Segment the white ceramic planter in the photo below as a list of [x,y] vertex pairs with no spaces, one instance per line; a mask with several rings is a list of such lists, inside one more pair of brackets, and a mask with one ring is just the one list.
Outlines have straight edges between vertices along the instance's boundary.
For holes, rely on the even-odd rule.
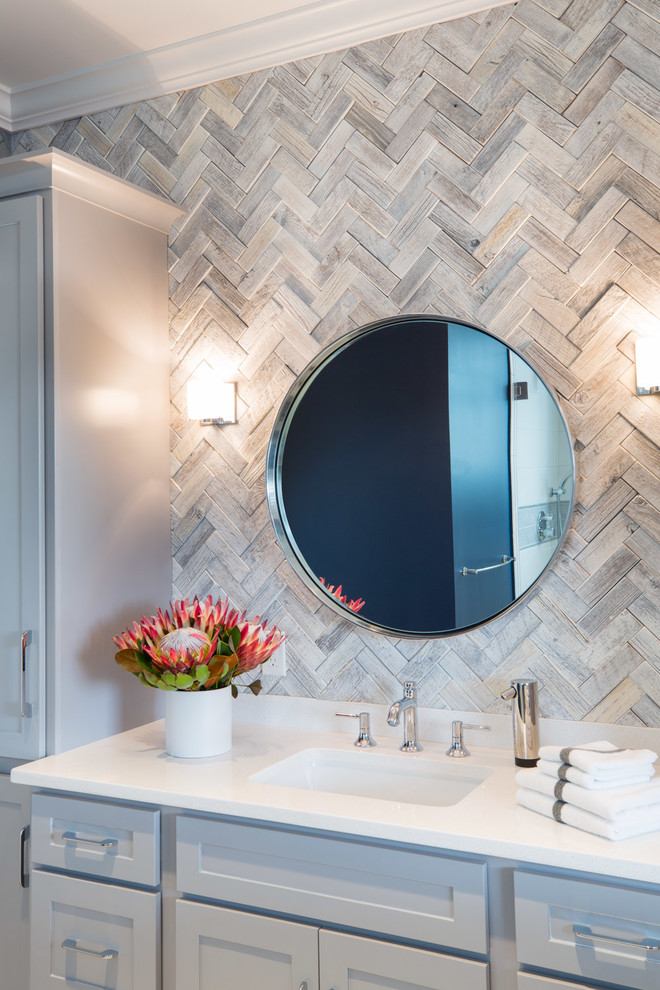
[[169,755],[184,758],[197,758],[217,756],[230,751],[232,744],[232,690],[228,687],[209,691],[166,691],[165,720],[166,750]]

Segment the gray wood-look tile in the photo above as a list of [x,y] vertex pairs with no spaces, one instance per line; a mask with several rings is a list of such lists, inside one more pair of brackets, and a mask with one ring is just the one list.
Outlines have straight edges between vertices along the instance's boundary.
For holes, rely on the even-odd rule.
[[[498,693],[514,675],[534,674],[542,681],[541,708],[545,715],[660,726],[660,398],[634,395],[633,337],[656,328],[660,304],[660,22],[656,0],[522,0],[464,18],[133,105],[0,138],[0,157],[53,145],[172,199],[187,208],[171,239],[173,595],[228,594],[237,605],[279,622],[289,634],[289,674],[266,689],[284,695],[383,703],[397,692],[397,684],[414,674],[424,705],[503,712]],[[415,642],[373,636],[337,618],[301,584],[276,543],[265,504],[263,460],[274,415],[294,378],[321,347],[363,322],[402,312],[422,311],[478,321],[520,348],[557,391],[575,439],[578,483],[572,530],[546,576],[522,603],[486,627],[448,641]],[[228,363],[238,383],[240,422],[221,431],[187,421],[184,384],[200,364]]]

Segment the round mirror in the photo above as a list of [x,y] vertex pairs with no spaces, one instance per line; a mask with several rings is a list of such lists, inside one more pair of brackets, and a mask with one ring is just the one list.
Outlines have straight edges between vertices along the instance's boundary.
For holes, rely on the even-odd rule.
[[567,526],[573,502],[573,456],[566,423],[550,390],[520,354],[487,332],[462,322],[427,316],[386,319],[350,333],[321,352],[302,373],[286,397],[274,425],[267,456],[266,482],[269,508],[277,537],[296,572],[325,603],[361,626],[399,637],[438,637],[464,631],[504,612],[528,590],[550,561]]

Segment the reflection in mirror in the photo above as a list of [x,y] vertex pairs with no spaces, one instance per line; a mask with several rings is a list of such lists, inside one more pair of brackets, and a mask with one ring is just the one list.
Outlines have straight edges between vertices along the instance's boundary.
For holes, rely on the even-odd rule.
[[566,424],[549,389],[521,356],[492,335],[464,323],[423,316],[388,319],[351,333],[322,352],[299,377],[280,409],[268,450],[267,483],[269,506],[277,536],[294,568],[321,599],[358,624],[397,636],[435,637],[469,629],[504,611],[530,587],[549,562],[568,523],[572,503],[573,459]]

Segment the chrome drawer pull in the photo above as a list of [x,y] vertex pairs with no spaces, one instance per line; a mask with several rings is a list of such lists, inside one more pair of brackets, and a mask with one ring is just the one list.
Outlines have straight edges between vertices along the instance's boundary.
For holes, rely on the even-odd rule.
[[639,948],[649,951],[656,951],[660,950],[660,941],[652,939],[645,939],[640,941],[632,939],[626,939],[605,935],[595,935],[588,926],[580,925],[573,925],[573,932],[576,936],[594,941]]
[[298,990],[308,990],[308,982],[306,981],[302,981]]
[[119,954],[118,950],[108,948],[103,950],[97,951],[80,947],[74,939],[66,938],[61,945],[62,949],[63,949],[103,959],[108,959],[117,957]]
[[91,845],[103,848],[110,848],[118,845],[118,839],[114,838],[99,839],[83,838],[79,836],[73,831],[66,831],[62,833],[61,839],[79,844],[84,844]]
[[506,555],[502,555],[501,562],[493,565],[476,568],[469,568],[465,566],[460,570],[461,576],[474,575],[493,570],[514,562],[516,557]]
[[27,862],[26,846],[30,836],[30,825],[25,825],[20,829],[19,846],[19,878],[21,887],[26,889],[29,885],[29,871],[26,866]]
[[32,706],[25,701],[26,687],[27,657],[27,647],[31,640],[31,633],[28,631],[23,631],[20,642],[20,697],[19,702],[21,718],[32,718]]

